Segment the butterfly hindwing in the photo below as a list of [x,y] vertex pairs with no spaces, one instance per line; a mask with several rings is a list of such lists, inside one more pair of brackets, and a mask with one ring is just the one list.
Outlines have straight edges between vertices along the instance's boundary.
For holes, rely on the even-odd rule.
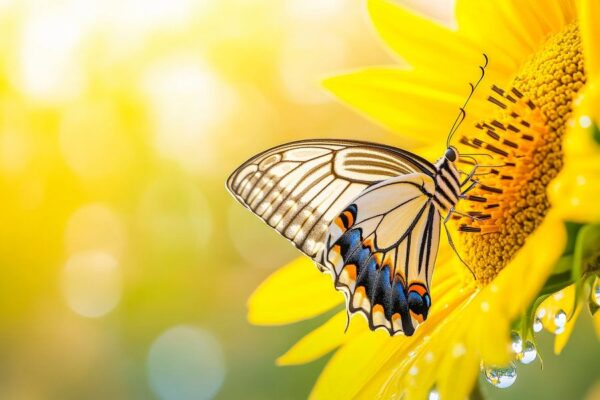
[[355,198],[370,185],[395,177],[418,172],[431,177],[435,172],[434,166],[420,157],[396,148],[367,142],[340,140],[308,140],[281,145],[266,151],[248,160],[228,178],[227,187],[236,198],[269,225],[294,243],[297,248],[315,260],[323,248],[326,233],[335,217]]
[[425,319],[430,305],[429,288],[439,242],[440,226],[440,215],[432,200],[435,189],[435,182],[428,174],[412,173],[383,181],[369,187],[359,194],[331,223],[326,239],[326,246],[321,257],[321,262],[335,278],[335,287],[345,293],[349,313],[360,312],[366,316],[372,329],[385,328],[391,334],[403,333],[411,336],[416,327]]

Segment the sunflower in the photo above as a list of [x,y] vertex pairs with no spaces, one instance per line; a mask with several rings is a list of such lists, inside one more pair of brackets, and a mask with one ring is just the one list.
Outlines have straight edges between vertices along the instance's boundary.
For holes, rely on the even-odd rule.
[[[426,157],[442,153],[449,127],[465,97],[465,83],[473,80],[473,67],[480,64],[484,52],[490,60],[484,82],[492,90],[476,94],[468,105],[468,116],[454,141],[462,154],[474,153],[471,163],[488,164],[477,177],[479,184],[461,204],[461,211],[454,220],[457,246],[470,272],[442,239],[432,286],[432,305],[428,318],[411,337],[391,337],[383,331],[372,332],[361,318],[353,318],[346,332],[346,313],[343,309],[297,343],[276,361],[281,365],[303,364],[336,350],[313,388],[311,398],[422,398],[463,399],[470,394],[480,370],[497,387],[508,387],[516,377],[515,360],[530,362],[535,355],[535,332],[540,324],[565,335],[582,301],[567,311],[544,303],[565,297],[594,299],[600,256],[598,241],[587,240],[599,231],[600,209],[594,195],[600,188],[600,114],[593,112],[598,95],[600,56],[593,39],[600,36],[594,21],[600,20],[600,6],[592,0],[498,1],[458,0],[456,6],[457,30],[450,29],[417,15],[388,0],[368,0],[368,10],[375,27],[385,44],[411,67],[372,67],[328,78],[323,85],[349,105],[418,146],[416,152]],[[301,258],[278,270],[263,283],[249,299],[249,321],[263,325],[287,324],[317,316],[344,303],[343,295],[333,290],[330,278],[320,274],[308,259]]]

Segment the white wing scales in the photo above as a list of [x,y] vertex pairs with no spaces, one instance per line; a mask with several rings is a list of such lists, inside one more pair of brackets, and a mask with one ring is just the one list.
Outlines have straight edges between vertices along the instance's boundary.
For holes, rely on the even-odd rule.
[[236,199],[284,236],[293,242],[296,247],[315,260],[323,246],[325,234],[331,222],[349,202],[370,185],[396,176],[417,172],[431,174],[435,172],[434,167],[425,160],[396,148],[358,141],[318,140],[310,140],[282,145],[266,151],[247,161],[228,178],[227,186]]

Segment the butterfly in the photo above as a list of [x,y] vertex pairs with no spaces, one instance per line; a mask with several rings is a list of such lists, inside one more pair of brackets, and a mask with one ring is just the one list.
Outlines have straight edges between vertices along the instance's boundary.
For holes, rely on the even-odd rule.
[[[419,324],[426,320],[431,303],[429,291],[439,244],[442,221],[445,227],[459,200],[477,184],[473,177],[475,169],[464,178],[456,165],[461,156],[456,148],[450,145],[450,139],[465,117],[465,107],[484,75],[487,58],[484,54],[485,63],[481,68],[481,76],[476,84],[470,84],[471,91],[450,130],[444,155],[434,164],[411,152],[390,146],[362,141],[317,139],[292,142],[269,149],[251,158],[234,171],[227,181],[227,187],[236,199],[266,223],[292,242],[298,249],[316,262],[320,270],[332,275],[336,289],[345,294],[348,316],[358,313],[365,315],[371,329],[385,329],[391,335],[412,335]],[[454,247],[448,230],[449,243]]]

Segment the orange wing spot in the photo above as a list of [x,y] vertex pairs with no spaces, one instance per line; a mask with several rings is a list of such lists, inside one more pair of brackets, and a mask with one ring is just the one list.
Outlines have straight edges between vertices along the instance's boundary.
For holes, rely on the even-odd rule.
[[409,291],[415,292],[422,296],[429,292],[427,290],[425,287],[420,284],[411,283],[409,286]]
[[398,313],[394,313],[392,316],[392,321],[396,321],[400,319],[400,314]]
[[340,217],[336,217],[335,222],[336,225],[340,228],[342,232],[344,232],[346,231],[346,227],[345,227],[341,218]]
[[416,320],[420,323],[422,323],[424,320],[422,315],[418,314],[416,314],[412,311],[410,311],[410,315]]
[[354,223],[354,218],[353,214],[349,211],[345,211],[344,214],[347,218],[348,222],[348,228],[352,227]]
[[363,241],[363,246],[365,246],[369,248],[372,252],[375,252],[375,246],[374,248],[373,238],[371,237],[367,238]]
[[384,267],[386,266],[390,268],[390,270],[393,270],[393,262],[392,257],[390,253],[386,253],[386,254],[383,260],[382,267]]
[[338,255],[342,254],[341,253],[341,249],[340,245],[335,245],[332,247],[330,252],[333,252],[337,254]]
[[366,290],[364,286],[358,286],[355,291],[355,296],[359,297],[359,301],[361,297],[362,298],[366,297]]
[[355,281],[357,276],[357,269],[356,265],[352,264],[347,264],[345,267],[346,272],[347,272],[349,278],[353,281]]
[[378,266],[381,266],[382,264],[383,254],[379,252],[375,253],[374,252],[374,257]]
[[384,313],[384,309],[382,305],[380,304],[375,304],[373,307],[372,312],[374,313],[379,312]]

